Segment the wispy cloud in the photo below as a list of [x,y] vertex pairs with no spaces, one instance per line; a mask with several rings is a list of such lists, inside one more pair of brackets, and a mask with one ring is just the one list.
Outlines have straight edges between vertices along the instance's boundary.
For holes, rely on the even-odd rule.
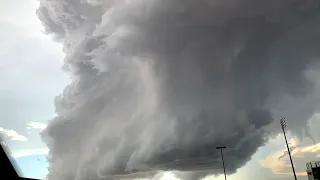
[[12,129],[8,130],[10,129],[5,129],[1,127],[0,128],[0,135],[6,136],[10,138],[11,140],[18,141],[27,141],[28,139],[22,135],[21,135],[13,130]]
[[320,143],[314,145],[303,147],[297,148],[292,151],[292,153],[294,156],[303,155],[303,153],[309,152],[313,153],[318,152],[320,153]]
[[41,129],[42,130],[46,128],[47,126],[47,125],[42,123],[36,122],[31,122],[27,123],[27,129]]
[[37,155],[44,155],[48,154],[49,150],[50,149],[44,148],[40,148],[42,149],[31,149],[27,150],[13,151],[10,156],[14,157],[14,158],[26,156]]

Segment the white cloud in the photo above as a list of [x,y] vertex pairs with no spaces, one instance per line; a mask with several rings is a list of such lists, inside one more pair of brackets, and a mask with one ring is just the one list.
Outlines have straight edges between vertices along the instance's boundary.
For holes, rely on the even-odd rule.
[[13,130],[12,129],[8,130],[10,129],[5,129],[0,127],[0,135],[4,135],[8,137],[12,140],[17,141],[27,141],[28,139],[22,135],[21,135]]
[[[305,163],[312,161],[316,158],[318,153],[320,153],[320,143],[317,144],[308,146],[298,147],[296,145],[296,148],[292,150],[291,154],[294,162],[295,168],[297,172],[297,176],[306,176],[306,172],[304,171],[305,167]],[[282,150],[271,153],[264,158],[264,159],[259,161],[260,164],[265,168],[266,168],[270,169],[272,173],[280,175],[292,175],[291,168],[289,160],[287,155],[283,158],[279,159],[280,156],[283,156],[283,152],[287,150],[286,149],[282,149]]]
[[7,147],[7,143],[4,141],[0,141],[0,144],[5,147],[6,145]]
[[41,130],[45,129],[47,125],[42,123],[36,122],[30,122],[28,123],[27,124],[27,129],[41,129]]
[[10,156],[14,157],[14,158],[26,156],[35,155],[41,155],[39,154],[47,155],[49,151],[49,149],[45,148],[41,148],[39,149],[33,149],[25,150],[13,151]]

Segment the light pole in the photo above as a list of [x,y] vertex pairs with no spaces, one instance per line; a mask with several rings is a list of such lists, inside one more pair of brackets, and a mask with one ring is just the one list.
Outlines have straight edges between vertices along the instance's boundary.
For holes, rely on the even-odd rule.
[[287,140],[285,132],[286,124],[285,118],[281,118],[280,121],[281,127],[283,131],[284,136],[287,148],[290,160],[293,172],[295,180],[297,180],[297,179],[293,163],[290,151]]
[[222,150],[226,148],[225,146],[219,146],[221,147],[216,147],[216,149],[220,149],[222,160],[224,172],[225,180],[227,180],[226,174],[224,161],[223,154]]

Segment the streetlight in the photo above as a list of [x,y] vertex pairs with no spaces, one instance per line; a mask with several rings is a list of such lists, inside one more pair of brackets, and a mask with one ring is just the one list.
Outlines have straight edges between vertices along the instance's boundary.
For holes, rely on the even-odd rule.
[[222,160],[224,172],[225,180],[227,180],[226,174],[224,161],[223,154],[222,150],[226,148],[225,146],[219,146],[221,147],[216,147],[216,149],[220,149],[221,153]]
[[285,132],[286,124],[285,118],[281,118],[280,121],[281,127],[283,131],[284,136],[287,148],[290,160],[293,172],[295,180],[297,180],[297,179],[293,163],[290,151],[287,140]]

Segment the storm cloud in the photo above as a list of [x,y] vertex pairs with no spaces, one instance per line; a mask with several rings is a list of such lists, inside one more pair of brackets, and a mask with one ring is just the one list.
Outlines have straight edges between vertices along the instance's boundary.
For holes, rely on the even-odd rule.
[[37,13],[45,28],[46,32],[63,44],[66,55],[63,69],[72,77],[72,83],[64,89],[63,93],[56,97],[55,103],[57,115],[42,133],[43,138],[50,150],[50,165],[48,177],[50,180],[61,179],[118,179],[138,176],[151,177],[159,171],[175,170],[182,179],[196,179],[209,173],[221,174],[220,153],[214,148],[219,145],[227,145],[225,152],[228,173],[233,173],[247,162],[260,146],[264,145],[268,138],[280,130],[272,126],[280,116],[287,116],[291,124],[290,129],[298,134],[305,128],[307,119],[318,109],[316,102],[320,99],[314,98],[314,83],[305,73],[316,69],[320,53],[318,49],[320,40],[319,1],[315,0],[300,1],[296,0],[155,0],[55,0],[41,0]]

